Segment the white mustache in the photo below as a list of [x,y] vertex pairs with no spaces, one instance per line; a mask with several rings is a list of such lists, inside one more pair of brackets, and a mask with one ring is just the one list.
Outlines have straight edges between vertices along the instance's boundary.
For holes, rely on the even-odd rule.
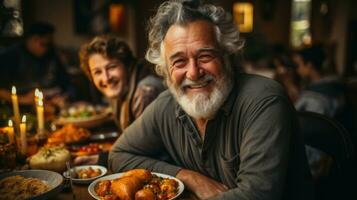
[[197,85],[201,85],[207,82],[209,82],[215,79],[214,78],[212,75],[208,74],[205,75],[205,76],[196,81],[193,81],[189,79],[185,78],[183,82],[181,83],[180,87],[182,88],[191,86],[193,87]]

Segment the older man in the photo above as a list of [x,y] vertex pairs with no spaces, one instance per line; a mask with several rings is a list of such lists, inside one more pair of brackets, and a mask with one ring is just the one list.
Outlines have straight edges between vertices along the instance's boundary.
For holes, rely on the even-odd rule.
[[[203,5],[198,1],[185,1],[171,0],[162,4],[151,21],[149,36],[150,47],[146,55],[147,59],[156,65],[157,72],[164,77],[170,89],[161,94],[134,123],[125,130],[125,134],[117,140],[109,157],[109,166],[114,172],[137,168],[143,168],[172,175],[183,181],[187,188],[197,195],[200,199],[232,199],[236,200],[271,199],[307,199],[307,181],[308,169],[301,139],[297,136],[294,110],[283,90],[277,83],[265,78],[237,73],[230,59],[240,48],[239,33],[228,14],[222,8],[211,5]],[[164,151],[172,160],[160,160],[157,155],[162,155]]]

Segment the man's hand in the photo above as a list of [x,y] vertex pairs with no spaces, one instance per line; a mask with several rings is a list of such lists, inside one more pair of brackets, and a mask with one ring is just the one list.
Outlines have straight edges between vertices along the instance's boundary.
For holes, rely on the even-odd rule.
[[197,172],[185,169],[181,169],[175,177],[182,181],[188,188],[190,190],[195,193],[196,196],[200,199],[207,199],[215,196],[222,192],[228,191],[228,187],[223,184],[216,181],[201,174]]

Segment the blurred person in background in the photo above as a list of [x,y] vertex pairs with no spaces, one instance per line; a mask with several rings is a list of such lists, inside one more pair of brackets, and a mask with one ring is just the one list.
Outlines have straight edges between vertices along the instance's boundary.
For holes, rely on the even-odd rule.
[[298,99],[300,90],[299,85],[299,78],[296,72],[296,66],[292,59],[291,58],[291,54],[282,46],[284,45],[277,44],[273,46],[272,63],[275,69],[275,74],[274,79],[281,83],[284,87],[286,90],[291,101],[294,102]]
[[[301,86],[301,91],[299,96],[295,103],[295,106],[298,111],[307,111],[314,112],[325,115],[338,121],[354,136],[353,129],[354,114],[347,101],[346,100],[346,89],[342,79],[341,79],[336,75],[326,75],[324,72],[324,66],[326,63],[326,57],[322,45],[314,45],[312,46],[293,53],[293,59],[297,66],[297,73],[302,81]],[[328,174],[332,163],[332,158],[324,152],[312,147],[306,145],[306,150],[309,163],[313,177],[317,179]]]
[[[83,45],[80,51],[80,59],[81,67],[89,79],[94,85],[108,100],[114,114],[114,119],[120,133],[137,118],[138,118],[148,105],[165,89],[163,85],[162,79],[158,78],[146,64],[144,61],[138,61],[135,57],[127,44],[114,36],[103,35],[96,37],[88,43]],[[75,161],[76,164],[88,164],[98,163],[106,165],[107,159],[107,154],[99,154],[101,155],[78,157]]]
[[299,51],[293,54],[293,59],[297,67],[297,73],[301,80],[301,92],[295,104],[296,109],[300,111],[309,111],[318,113],[326,115],[333,118],[343,109],[345,101],[344,91],[344,87],[343,83],[339,77],[335,75],[333,76],[326,76],[323,72],[323,68],[326,58],[325,54],[321,45],[315,45]]
[[65,100],[68,95],[74,94],[73,88],[70,84],[70,80],[64,65],[62,64],[53,43],[53,36],[55,29],[51,24],[44,22],[39,22],[31,25],[25,33],[24,40],[19,43],[9,47],[0,52],[1,77],[0,84],[0,98],[9,101],[11,96],[11,87],[16,86],[20,104],[25,105],[30,105],[34,103],[34,91],[36,87],[42,90],[46,99],[50,100],[50,102],[63,107]]

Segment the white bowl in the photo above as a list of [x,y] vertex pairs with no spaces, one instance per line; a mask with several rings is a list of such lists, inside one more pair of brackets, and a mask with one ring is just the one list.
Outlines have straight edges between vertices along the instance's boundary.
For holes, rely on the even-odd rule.
[[[107,169],[105,167],[97,165],[81,165],[83,166],[78,166],[71,168],[72,178],[73,183],[82,184],[88,184],[97,179],[103,176],[107,173]],[[95,169],[99,169],[101,170],[101,174],[98,176],[91,178],[84,179],[78,178],[76,178],[72,175],[78,171],[84,169],[88,169],[90,167],[95,170]],[[69,178],[69,172],[67,171],[66,170],[63,174],[63,175],[65,178]]]
[[[125,173],[115,173],[117,174],[108,175],[98,179],[93,182],[89,185],[88,190],[89,194],[94,198],[98,200],[101,200],[101,198],[96,194],[95,189],[96,185],[101,181],[107,180],[111,180],[116,179],[121,177]],[[178,179],[172,176],[165,174],[153,172],[150,172],[153,174],[159,176],[157,177],[168,178],[173,179],[177,181],[179,185],[177,195],[171,198],[169,199],[172,200],[178,197],[184,190],[184,184]]]

